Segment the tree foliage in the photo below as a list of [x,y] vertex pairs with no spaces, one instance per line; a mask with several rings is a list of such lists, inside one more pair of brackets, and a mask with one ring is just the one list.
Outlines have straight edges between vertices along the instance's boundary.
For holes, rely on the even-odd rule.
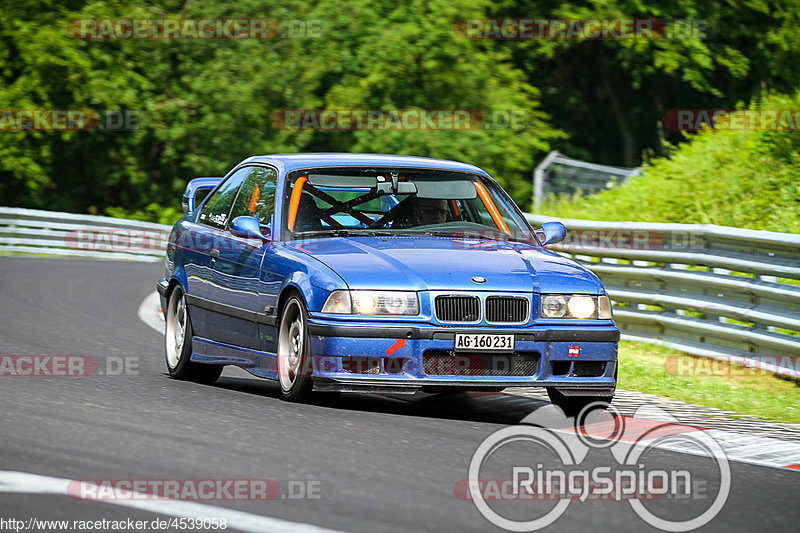
[[[667,109],[681,107],[724,107],[757,98],[764,87],[788,93],[798,86],[800,0],[779,0],[768,4],[755,0],[672,1],[604,0],[573,1],[491,0],[322,0],[312,3],[299,0],[242,0],[238,1],[130,0],[0,0],[0,109],[94,109],[129,110],[139,115],[139,126],[131,131],[0,131],[0,193],[3,204],[80,212],[154,213],[157,205],[176,207],[186,180],[199,175],[224,175],[237,161],[254,154],[327,151],[394,153],[457,159],[477,164],[493,174],[525,208],[529,205],[531,169],[549,149],[604,163],[638,165],[644,150],[660,155],[664,140],[679,141],[658,123]],[[582,18],[594,17],[704,18],[715,21],[719,32],[711,39],[588,41],[502,41],[465,39],[452,29],[459,19],[501,17]],[[277,38],[269,40],[79,40],[66,31],[70,19],[99,18],[262,18],[322,21],[320,38]],[[284,129],[272,122],[273,112],[289,109],[468,109],[485,113],[513,112],[525,116],[523,129],[313,131]]]
[[[642,175],[621,186],[587,197],[553,199],[543,206],[542,213],[562,217],[602,220],[621,220],[709,224],[794,233],[800,232],[800,136],[784,122],[785,130],[771,131],[758,130],[708,129],[689,136],[689,140],[677,147],[669,157],[655,159],[644,166]],[[800,91],[792,97],[770,95],[759,105],[751,105],[749,109],[800,109]]]

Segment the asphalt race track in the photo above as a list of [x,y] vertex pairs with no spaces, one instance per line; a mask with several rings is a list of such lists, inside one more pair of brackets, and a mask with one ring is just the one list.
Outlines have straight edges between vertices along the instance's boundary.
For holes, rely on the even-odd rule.
[[[242,371],[228,369],[213,387],[175,381],[166,376],[161,335],[138,319],[137,309],[163,272],[160,263],[141,263],[0,256],[0,356],[87,356],[99,366],[92,376],[0,376],[0,530],[4,520],[150,520],[175,516],[186,502],[152,501],[136,506],[79,499],[59,489],[63,480],[167,479],[171,480],[266,479],[277,481],[281,494],[269,501],[223,500],[188,503],[191,513],[232,517],[230,530],[275,531],[316,531],[318,527],[348,532],[457,531],[503,531],[486,520],[471,502],[454,496],[454,484],[466,479],[471,457],[483,439],[545,404],[541,401],[507,395],[508,408],[494,416],[481,409],[482,395],[391,397],[358,394],[301,406],[279,400],[276,383],[250,377]],[[702,529],[706,531],[798,531],[800,472],[731,462],[730,496],[719,514]],[[635,532],[657,530],[637,516],[627,502],[572,501],[564,514],[546,530]],[[657,449],[647,454],[654,465],[687,470],[713,488],[718,472],[708,458]],[[505,449],[505,460],[531,465],[552,463],[552,456],[522,446]],[[690,514],[694,502],[654,502],[654,511],[669,519]],[[583,466],[606,466],[610,461],[607,451],[592,449]],[[290,486],[316,490],[314,498],[291,499]],[[519,502],[500,502],[500,506],[518,505],[507,514],[520,518],[533,508],[519,510]],[[20,476],[9,472],[29,473],[47,477]]]

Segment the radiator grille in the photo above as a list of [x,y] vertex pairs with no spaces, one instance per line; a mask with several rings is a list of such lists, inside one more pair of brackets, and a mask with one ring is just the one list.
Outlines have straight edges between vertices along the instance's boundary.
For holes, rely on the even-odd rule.
[[490,323],[522,323],[526,321],[528,317],[529,303],[527,298],[521,297],[489,296],[486,300],[486,309],[485,311],[486,321]]
[[522,352],[516,354],[512,356],[506,355],[453,355],[450,351],[428,350],[423,356],[423,372],[427,375],[454,376],[491,376],[495,377],[510,376],[535,376],[538,370],[539,354]]
[[435,313],[438,320],[445,322],[477,322],[480,318],[480,299],[476,296],[438,296],[435,300]]

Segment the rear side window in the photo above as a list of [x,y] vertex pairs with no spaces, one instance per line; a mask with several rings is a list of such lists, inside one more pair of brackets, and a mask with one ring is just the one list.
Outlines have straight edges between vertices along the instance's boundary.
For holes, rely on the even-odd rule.
[[252,167],[245,167],[240,169],[226,179],[223,183],[208,199],[203,207],[198,222],[220,229],[224,229],[228,221],[228,217],[236,194],[245,179],[252,170]]
[[262,226],[268,224],[274,211],[275,195],[277,176],[276,170],[268,167],[251,167],[248,175],[239,191],[230,214],[230,221],[239,216],[253,216],[257,218]]

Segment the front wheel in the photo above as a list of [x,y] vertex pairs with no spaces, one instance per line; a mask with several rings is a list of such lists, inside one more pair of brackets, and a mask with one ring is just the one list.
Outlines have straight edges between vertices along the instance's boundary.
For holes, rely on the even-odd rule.
[[207,384],[214,383],[219,377],[222,371],[222,365],[199,364],[191,361],[193,331],[184,293],[181,287],[176,287],[170,295],[167,307],[165,337],[165,346],[166,362],[169,374],[173,378]]
[[309,341],[307,312],[303,303],[298,296],[291,296],[284,306],[278,330],[278,374],[282,398],[288,401],[300,402],[308,399],[312,389],[311,370],[311,359]]

